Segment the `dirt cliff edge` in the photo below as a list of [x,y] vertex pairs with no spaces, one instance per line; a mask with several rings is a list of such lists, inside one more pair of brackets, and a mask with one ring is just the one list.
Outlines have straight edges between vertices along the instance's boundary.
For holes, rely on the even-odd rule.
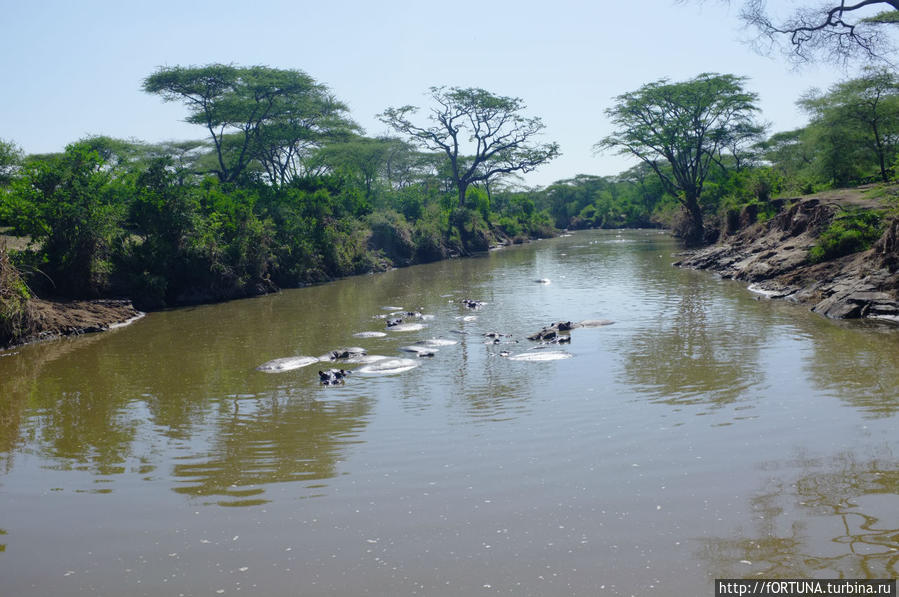
[[691,252],[674,265],[712,271],[724,277],[749,282],[751,291],[773,298],[783,298],[809,305],[812,311],[831,318],[872,318],[899,323],[899,219],[888,220],[884,233],[871,249],[817,264],[809,263],[808,252],[842,207],[876,208],[879,202],[862,200],[860,195],[831,193],[789,200],[776,216],[765,222],[750,224],[721,240],[718,244]]

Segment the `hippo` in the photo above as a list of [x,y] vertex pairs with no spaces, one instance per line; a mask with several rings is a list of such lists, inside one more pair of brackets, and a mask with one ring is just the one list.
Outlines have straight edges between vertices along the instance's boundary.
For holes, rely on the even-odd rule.
[[390,318],[392,319],[388,319],[386,323],[387,327],[393,327],[403,323],[403,319],[401,318]]
[[570,321],[565,321],[563,322],[557,322],[543,328],[538,332],[527,337],[529,340],[538,341],[546,341],[555,339],[560,331],[569,331],[581,326],[579,324],[573,323]]
[[438,349],[432,347],[428,347],[419,345],[411,345],[409,346],[400,347],[401,351],[412,353],[419,357],[434,357]]
[[323,371],[319,370],[318,373],[320,377],[320,381],[322,385],[339,385],[344,383],[344,378],[351,372],[343,369],[331,369],[327,371]]
[[484,305],[484,302],[470,299],[462,299],[461,301],[464,305],[470,309],[477,309]]
[[347,347],[334,350],[331,351],[322,357],[321,360],[332,360],[330,361],[348,359],[364,356],[368,353],[364,348],[358,347]]

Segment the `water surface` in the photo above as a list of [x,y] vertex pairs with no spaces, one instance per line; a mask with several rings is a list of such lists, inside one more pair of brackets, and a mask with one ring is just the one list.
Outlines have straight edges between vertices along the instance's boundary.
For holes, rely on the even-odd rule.
[[[0,355],[0,579],[4,594],[21,596],[68,595],[638,595],[711,594],[714,577],[896,577],[899,564],[899,334],[895,329],[824,320],[791,303],[759,300],[738,283],[671,267],[676,246],[668,236],[652,231],[582,233],[458,260],[359,277],[255,299],[154,313],[126,328],[20,348]],[[359,346],[372,355],[413,360],[414,368],[391,374],[351,372],[342,386],[321,386],[318,369],[360,369],[364,363],[318,363],[282,372],[255,370],[275,358],[324,355],[334,349]],[[553,321],[611,319],[614,325],[572,331],[572,343],[537,350],[525,337]],[[384,320],[392,311],[417,311],[429,317],[407,319],[424,327],[393,332]],[[419,358],[400,349],[429,338],[441,339],[433,356]],[[521,356],[559,351],[567,357],[520,360]],[[368,331],[385,332],[383,337],[356,337]],[[495,344],[484,333],[506,334]],[[461,299],[484,302],[470,310]]]

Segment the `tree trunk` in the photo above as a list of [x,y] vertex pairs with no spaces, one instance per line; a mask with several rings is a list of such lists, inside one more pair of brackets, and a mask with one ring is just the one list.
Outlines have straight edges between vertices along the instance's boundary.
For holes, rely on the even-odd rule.
[[465,202],[467,190],[468,185],[458,182],[457,184],[458,188],[459,198],[459,207],[465,207]]
[[687,195],[684,202],[684,206],[687,212],[688,220],[688,225],[684,235],[684,240],[687,245],[693,247],[702,245],[704,241],[704,228],[702,212],[699,204],[698,197]]
[[872,126],[875,139],[876,152],[878,156],[881,176],[883,182],[885,183],[889,182],[889,178],[887,174],[885,162],[885,153],[876,122]]

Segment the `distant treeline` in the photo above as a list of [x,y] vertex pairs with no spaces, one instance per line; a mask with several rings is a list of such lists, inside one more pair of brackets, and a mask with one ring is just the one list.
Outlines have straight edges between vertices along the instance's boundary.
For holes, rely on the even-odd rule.
[[[541,188],[524,188],[518,176],[558,156],[558,145],[533,142],[543,126],[538,118],[524,118],[522,101],[475,89],[433,88],[430,125],[414,124],[412,107],[389,108],[380,116],[399,136],[366,137],[329,90],[300,71],[213,65],[161,69],[144,81],[144,90],[187,106],[188,119],[208,132],[204,140],[155,144],[104,137],[82,138],[58,154],[24,156],[12,141],[0,141],[0,226],[33,240],[29,250],[8,253],[27,286],[39,295],[72,298],[126,296],[145,309],[226,299],[485,250],[491,245],[553,235],[559,229],[667,226],[677,230],[684,202],[663,181],[667,164],[645,161],[620,175],[608,177],[582,175]],[[739,150],[718,155],[704,182],[699,202],[709,230],[716,228],[728,212],[752,202],[764,207],[777,193],[797,193],[891,177],[899,140],[899,97],[894,74],[878,71],[799,100],[812,119],[806,128],[764,138],[759,135]]]

